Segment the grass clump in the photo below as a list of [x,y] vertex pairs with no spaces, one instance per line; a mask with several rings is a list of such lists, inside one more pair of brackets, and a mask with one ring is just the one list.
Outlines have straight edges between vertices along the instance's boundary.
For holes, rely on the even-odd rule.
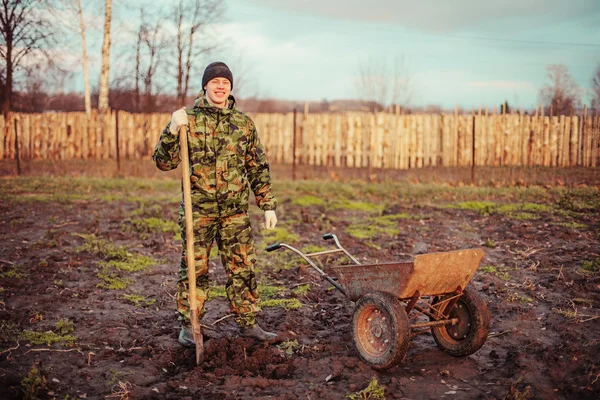
[[505,281],[508,281],[511,277],[510,275],[499,267],[497,267],[489,265],[486,265],[479,268],[479,270],[483,273],[490,274],[495,276]]
[[5,321],[1,321],[0,326],[0,342],[15,342],[19,339],[21,331],[17,325],[11,322]]
[[306,254],[309,253],[315,253],[327,250],[327,247],[320,246],[314,245],[307,245],[302,248],[301,251]]
[[286,288],[281,286],[261,285],[259,283],[258,288],[259,294],[261,299],[267,300],[272,299],[278,295],[286,291],[287,290]]
[[210,298],[221,297],[226,298],[227,296],[226,290],[224,285],[216,285],[214,286],[210,286],[209,289],[209,293],[208,297]]
[[351,236],[360,239],[369,239],[382,234],[392,236],[398,235],[401,231],[395,220],[377,219],[370,219],[365,222],[354,223],[347,227],[345,231]]
[[73,322],[68,320],[69,319],[60,319],[55,325],[57,330],[59,334],[64,335],[74,332],[74,324]]
[[597,259],[593,260],[586,260],[582,262],[582,270],[590,272],[595,273],[600,271],[600,259]]
[[277,346],[280,350],[284,352],[287,357],[292,356],[300,346],[296,338],[292,340],[287,340],[283,342],[279,345]]
[[573,222],[572,221],[570,222],[562,222],[557,224],[561,226],[562,226],[575,230],[585,229],[587,227],[585,224]]
[[349,200],[343,200],[345,201],[334,203],[331,208],[335,210],[338,209],[343,209],[356,211],[360,211],[368,213],[381,213],[384,207],[383,205],[366,202],[355,201]]
[[29,373],[21,382],[21,389],[25,400],[34,400],[40,398],[38,392],[42,389],[46,389],[46,385],[47,381],[46,377],[46,373],[43,369],[40,362],[33,365]]
[[180,227],[175,221],[154,217],[147,218],[144,218],[128,220],[123,223],[126,230],[134,231],[141,234],[158,233],[171,233],[175,234],[180,233]]
[[483,216],[495,215],[496,214],[505,215],[511,218],[521,220],[531,220],[539,218],[539,213],[547,213],[552,211],[552,208],[544,204],[528,203],[517,203],[499,204],[489,201],[464,201],[443,206],[443,208],[452,208],[475,211]]
[[263,239],[270,243],[293,243],[299,241],[299,237],[294,233],[289,231],[285,228],[280,227],[279,229],[277,227],[270,230],[263,231]]
[[310,284],[306,284],[297,287],[294,289],[293,289],[292,293],[297,296],[304,295],[309,294],[307,293],[311,290],[311,286]]
[[104,282],[99,283],[96,287],[112,290],[121,290],[126,289],[131,282],[131,280],[126,278],[122,278],[118,276],[115,272],[110,270],[108,266],[104,266],[97,274],[98,278]]
[[305,195],[307,196],[303,196],[296,198],[292,199],[292,204],[298,205],[304,207],[323,205],[326,204],[324,200],[318,197],[310,195]]
[[131,272],[143,271],[154,265],[156,263],[154,259],[150,257],[141,255],[134,255],[128,252],[126,259],[122,260],[113,260],[106,262],[101,262],[100,265],[105,266],[113,267],[120,271]]
[[276,307],[283,308],[287,310],[298,309],[302,307],[302,303],[298,300],[294,298],[295,299],[273,299],[261,301],[259,305],[261,307]]
[[136,294],[132,294],[128,295],[123,295],[123,298],[128,301],[135,305],[137,307],[144,307],[149,306],[155,303],[156,302],[155,298],[154,300],[149,300],[147,299],[143,296]]
[[45,344],[50,345],[56,343],[62,343],[65,345],[70,345],[74,344],[77,338],[74,336],[68,334],[64,334],[57,333],[53,331],[39,332],[28,330],[26,330],[21,334],[20,339],[27,341],[34,345],[40,345]]
[[352,400],[385,400],[385,389],[379,385],[378,381],[374,376],[370,382],[368,386],[364,389],[360,391],[352,393],[346,394],[345,398]]
[[127,258],[129,254],[126,248],[114,244],[102,238],[98,238],[93,234],[74,234],[84,239],[84,243],[82,245],[75,248],[75,252],[85,252],[90,253],[95,256],[99,256],[111,260],[113,259],[118,260],[123,260]]
[[516,292],[515,292],[509,296],[508,295],[507,300],[511,302],[517,302],[525,304],[529,304],[533,302],[534,301],[530,298],[526,296],[521,295]]
[[20,269],[18,265],[8,265],[0,268],[0,278],[9,278],[18,279],[24,277],[25,275],[24,273],[20,271]]

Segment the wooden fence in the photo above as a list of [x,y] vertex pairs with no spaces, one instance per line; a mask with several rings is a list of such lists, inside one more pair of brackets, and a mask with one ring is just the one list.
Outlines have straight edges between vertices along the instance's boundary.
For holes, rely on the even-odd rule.
[[[298,114],[296,118],[296,161],[301,164],[329,166],[363,167],[405,169],[432,166],[471,166],[475,155],[475,164],[481,166],[597,166],[600,134],[600,119],[598,115],[562,116],[499,114],[479,111],[471,114],[421,114],[401,115],[386,113],[360,113]],[[170,114],[136,114],[112,112],[104,117],[94,112],[90,118],[81,113],[11,114],[8,125],[0,116],[0,158],[15,158],[15,127],[18,135],[20,159],[116,159],[149,159],[162,130],[170,119]],[[271,163],[292,163],[294,134],[294,113],[284,114],[262,114],[252,115]]]

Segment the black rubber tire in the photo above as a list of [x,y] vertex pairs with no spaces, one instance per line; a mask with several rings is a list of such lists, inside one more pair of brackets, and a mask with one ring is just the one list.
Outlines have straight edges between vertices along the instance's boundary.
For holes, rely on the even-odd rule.
[[378,292],[373,292],[365,295],[358,300],[353,315],[353,339],[360,358],[375,369],[382,370],[388,369],[400,363],[404,358],[408,350],[410,338],[410,324],[404,307],[400,301],[390,294]]
[[448,354],[458,357],[472,354],[481,348],[487,339],[490,321],[490,316],[488,308],[486,304],[481,298],[478,293],[467,288],[463,292],[462,296],[458,299],[453,308],[448,313],[446,309],[448,302],[443,306],[445,310],[439,310],[450,318],[459,317],[459,322],[456,326],[448,325],[431,328],[433,337],[439,347]]

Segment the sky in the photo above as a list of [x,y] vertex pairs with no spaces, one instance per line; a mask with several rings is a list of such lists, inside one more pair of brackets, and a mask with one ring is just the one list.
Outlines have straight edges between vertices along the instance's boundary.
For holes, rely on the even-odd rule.
[[[568,67],[575,81],[584,89],[590,89],[593,73],[600,64],[600,0],[505,0],[498,2],[471,0],[421,0],[417,2],[404,0],[225,0],[226,14],[212,27],[217,36],[226,39],[226,45],[213,57],[229,64],[235,77],[241,75],[240,85],[243,95],[301,101],[313,101],[358,98],[361,69],[382,70],[384,65],[390,71],[395,60],[403,60],[399,75],[410,80],[409,104],[415,106],[436,105],[451,109],[456,104],[465,108],[498,105],[506,100],[514,107],[533,108],[538,101],[538,90],[547,82],[546,65],[563,64]],[[91,38],[89,52],[99,52],[101,31]],[[99,56],[91,72],[99,70]],[[124,50],[117,47],[112,53],[122,55]],[[376,82],[390,83],[390,76]],[[589,102],[589,96],[584,96],[584,102]]]

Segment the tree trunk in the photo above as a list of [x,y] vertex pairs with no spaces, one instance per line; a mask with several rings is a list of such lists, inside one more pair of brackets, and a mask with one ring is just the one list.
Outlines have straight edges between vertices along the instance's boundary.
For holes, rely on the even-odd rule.
[[12,52],[13,48],[12,39],[12,34],[9,34],[6,43],[6,74],[5,89],[3,99],[2,110],[5,120],[5,124],[8,128],[9,125],[7,121],[8,115],[11,109],[12,98],[13,88],[13,67]]
[[102,63],[99,90],[99,101],[98,105],[99,111],[103,112],[107,110],[109,106],[108,102],[109,80],[110,36],[111,16],[112,0],[106,0],[105,12],[104,35],[102,50]]
[[78,0],[78,12],[80,20],[81,33],[82,41],[82,49],[84,77],[84,87],[85,109],[87,116],[91,115],[91,100],[89,83],[88,62],[88,57],[87,55],[86,44],[85,27],[82,10],[81,0]]

